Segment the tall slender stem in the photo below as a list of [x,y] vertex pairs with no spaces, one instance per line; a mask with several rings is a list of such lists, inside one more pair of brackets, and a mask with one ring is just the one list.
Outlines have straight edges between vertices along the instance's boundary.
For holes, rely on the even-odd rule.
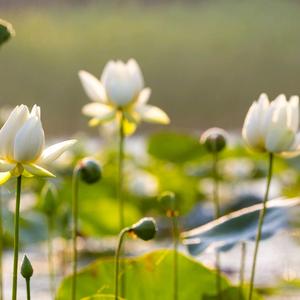
[[17,288],[18,268],[18,264],[19,244],[19,221],[20,209],[21,189],[22,177],[21,175],[17,178],[16,199],[15,213],[14,222],[14,250],[13,271],[13,275],[12,296],[12,300],[16,300],[17,298]]
[[120,230],[124,229],[125,224],[124,211],[124,203],[122,189],[123,191],[123,174],[124,154],[124,143],[125,139],[124,128],[124,115],[122,110],[120,110],[120,115],[121,115],[120,119],[119,130],[119,138],[118,159],[118,173],[117,192],[117,196],[119,204],[119,218]]
[[213,196],[215,215],[215,219],[219,218],[221,216],[221,212],[219,200],[219,181],[218,166],[218,162],[219,158],[218,153],[219,152],[215,151],[213,153],[213,175],[214,181]]
[[[120,114],[119,132],[119,136],[118,159],[118,170],[117,191],[117,197],[119,205],[119,218],[120,230],[124,229],[125,224],[124,209],[123,188],[123,176],[124,154],[124,144],[125,140],[124,125],[124,114],[122,110],[122,109],[119,110]],[[124,274],[121,280],[121,296],[125,298],[125,293],[126,279]],[[121,271],[125,274],[125,266],[122,262],[121,265]]]
[[52,298],[54,299],[55,291],[55,277],[53,259],[53,216],[51,215],[47,215],[48,229],[48,253],[48,263],[50,288]]
[[3,300],[3,223],[2,202],[3,201],[2,196],[2,189],[0,186],[0,300]]
[[[221,216],[221,212],[219,200],[219,182],[218,165],[218,161],[219,157],[218,156],[218,152],[215,150],[213,153],[213,176],[214,180],[213,195],[214,206],[215,214],[215,219],[219,218]],[[220,259],[220,254],[217,250],[215,255],[216,257],[216,286],[218,297],[221,300],[222,300],[221,289],[222,291],[221,280]]]
[[265,215],[266,211],[266,207],[268,199],[273,169],[273,154],[269,152],[269,162],[268,173],[266,189],[265,194],[263,201],[263,207],[260,213],[259,217],[257,233],[256,238],[255,247],[252,266],[250,283],[249,298],[247,299],[251,300],[252,298],[254,283],[256,266],[257,256],[262,233],[262,229]]
[[72,207],[73,227],[72,234],[73,256],[73,266],[72,287],[72,300],[76,300],[76,296],[77,274],[77,262],[78,258],[77,247],[77,243],[78,221],[78,201],[79,179],[79,168],[75,167],[73,174],[73,192]]
[[26,280],[26,288],[27,296],[27,300],[30,300],[31,299],[30,284],[30,278],[29,278],[27,279]]
[[173,244],[174,250],[173,248],[174,255],[173,260],[173,264],[174,270],[173,268],[173,273],[174,279],[173,277],[174,282],[173,293],[173,298],[174,300],[178,300],[178,256],[178,246],[179,242],[178,240],[179,236],[178,221],[176,214],[176,212],[175,211],[173,217],[172,215],[173,231]]
[[124,238],[126,234],[129,230],[130,229],[126,228],[122,230],[119,236],[118,243],[115,256],[115,300],[118,300],[119,296],[119,264],[120,266],[119,262],[121,250],[122,245]]
[[246,250],[246,243],[244,240],[241,245],[241,254],[240,271],[240,275],[239,292],[239,299],[243,299],[243,295],[244,281],[245,268]]

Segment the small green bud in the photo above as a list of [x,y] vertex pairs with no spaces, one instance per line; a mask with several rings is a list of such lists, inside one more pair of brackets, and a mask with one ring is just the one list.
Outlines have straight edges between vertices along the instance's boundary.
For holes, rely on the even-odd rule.
[[13,36],[15,35],[15,32],[11,24],[4,20],[0,19],[0,45],[8,40]]
[[129,231],[131,233],[132,233],[142,240],[147,241],[153,239],[157,231],[157,226],[155,220],[152,218],[142,218],[140,221],[133,225],[132,226]]
[[30,261],[26,255],[24,255],[24,256],[21,267],[21,275],[26,279],[30,279],[32,277],[33,273],[33,269]]
[[43,210],[46,214],[50,215],[54,214],[57,208],[58,197],[58,193],[56,187],[53,183],[48,182],[48,183],[45,184],[41,192],[41,205]]
[[226,140],[227,132],[220,128],[211,128],[209,129],[203,133],[200,139],[200,143],[204,145],[209,152],[220,152],[225,148],[226,144]]
[[81,180],[89,184],[91,184],[95,183],[101,179],[102,175],[102,173],[101,168],[99,164],[95,159],[89,158],[84,158],[79,162],[78,167],[80,172],[80,176]]
[[165,191],[167,192],[164,192],[160,195],[159,200],[162,206],[167,213],[168,217],[169,215],[170,217],[175,215],[178,214],[178,211],[176,198],[174,193],[169,191]]

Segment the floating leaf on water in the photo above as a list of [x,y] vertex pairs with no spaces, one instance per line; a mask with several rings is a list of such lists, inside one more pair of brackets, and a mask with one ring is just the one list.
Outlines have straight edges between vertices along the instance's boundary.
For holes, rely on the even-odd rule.
[[[198,255],[208,248],[220,251],[227,251],[234,247],[237,244],[244,241],[254,240],[256,236],[259,214],[262,209],[262,204],[257,204],[226,215],[216,220],[191,230],[183,233],[184,242],[187,246],[189,251],[192,255]],[[288,228],[293,214],[291,214],[295,206],[300,204],[300,198],[294,198],[292,199],[277,199],[268,201],[267,208],[262,231],[262,239],[266,239],[272,236],[281,229]]]
[[[173,285],[172,280],[168,279],[172,278],[173,250],[158,250],[139,257],[125,259],[126,265],[127,299],[134,300],[170,299],[172,295],[172,289]],[[180,300],[201,299],[204,294],[214,295],[216,293],[215,276],[215,272],[205,267],[197,261],[179,253],[179,278],[180,282],[179,291]],[[78,299],[94,295],[100,290],[102,294],[112,294],[114,290],[114,259],[100,259],[82,270],[78,275]],[[56,296],[56,300],[68,300],[71,283],[71,277],[67,277],[63,281]],[[222,276],[222,286],[225,288],[229,287],[229,282]],[[99,299],[97,298],[86,298],[89,299]]]

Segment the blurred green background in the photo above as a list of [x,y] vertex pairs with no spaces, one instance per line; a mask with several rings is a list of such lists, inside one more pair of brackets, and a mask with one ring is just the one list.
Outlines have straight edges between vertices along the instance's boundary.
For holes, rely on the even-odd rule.
[[[68,135],[81,130],[87,130],[86,119],[81,114],[81,107],[89,101],[83,92],[77,76],[78,70],[85,69],[99,76],[106,61],[110,59],[127,59],[133,56],[141,64],[147,84],[153,89],[151,103],[160,106],[170,114],[173,128],[183,130],[203,129],[212,126],[222,126],[228,129],[240,128],[249,105],[263,91],[269,93],[272,98],[279,93],[300,94],[300,2],[289,0],[261,0],[243,1],[239,0],[189,1],[129,1],[68,1],[68,3],[47,5],[41,1],[27,2],[21,6],[15,1],[3,1],[0,5],[1,17],[13,23],[17,33],[16,37],[1,50],[0,63],[0,106],[39,103],[43,108],[43,120],[47,135]],[[94,129],[89,133],[97,133]]]

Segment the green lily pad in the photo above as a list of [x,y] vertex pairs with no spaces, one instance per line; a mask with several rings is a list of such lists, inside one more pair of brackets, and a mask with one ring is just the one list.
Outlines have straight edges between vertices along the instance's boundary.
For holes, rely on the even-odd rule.
[[[188,247],[189,252],[193,255],[198,255],[208,248],[220,251],[226,251],[231,249],[237,244],[241,242],[255,239],[257,231],[257,227],[259,215],[262,208],[262,204],[258,204],[237,211],[224,216],[216,220],[191,230],[183,233],[184,242]],[[288,228],[294,215],[295,210],[295,206],[300,205],[300,198],[295,198],[293,199],[278,199],[272,200],[267,203],[267,208],[262,231],[262,239],[268,238],[274,235],[280,229]]]
[[197,158],[206,152],[203,147],[196,138],[190,135],[168,132],[153,134],[149,139],[148,144],[148,151],[150,155],[161,160],[169,161],[175,163],[184,163],[193,159]]
[[[126,259],[126,279],[127,287],[126,299],[135,300],[152,300],[163,299],[165,300],[172,299],[173,283],[172,279],[173,261],[173,250],[158,250],[139,257]],[[207,296],[212,296],[216,295],[216,276],[215,271],[207,268],[193,259],[182,254],[179,254],[179,300],[202,299]],[[78,295],[77,299],[105,299],[103,294],[109,295],[113,294],[114,288],[114,259],[101,259],[82,269],[78,276]],[[63,280],[58,290],[56,300],[69,300],[71,285],[71,275]],[[230,286],[229,282],[225,277],[221,277],[221,285],[225,292]],[[96,291],[100,291],[98,297]],[[255,295],[254,299],[258,299]]]

